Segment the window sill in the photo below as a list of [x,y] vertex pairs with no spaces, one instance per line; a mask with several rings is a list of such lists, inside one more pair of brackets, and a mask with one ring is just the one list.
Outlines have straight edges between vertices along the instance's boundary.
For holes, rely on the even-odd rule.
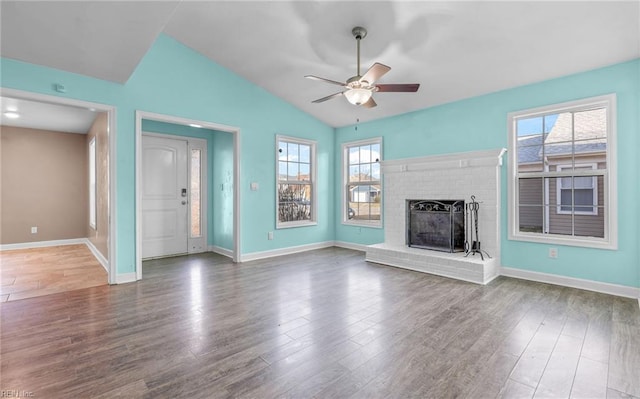
[[312,226],[316,226],[318,223],[315,221],[302,221],[300,222],[290,222],[278,224],[276,225],[276,229],[284,229],[302,227]]
[[522,233],[514,234],[510,233],[508,239],[514,241],[532,242],[537,243],[572,246],[599,249],[614,250],[618,249],[616,241],[612,239],[608,240],[599,238],[579,237],[569,237],[560,235],[532,233],[533,234]]
[[381,222],[379,221],[375,222],[359,221],[354,222],[350,221],[343,221],[342,224],[346,226],[361,227],[373,228],[382,229],[383,227]]

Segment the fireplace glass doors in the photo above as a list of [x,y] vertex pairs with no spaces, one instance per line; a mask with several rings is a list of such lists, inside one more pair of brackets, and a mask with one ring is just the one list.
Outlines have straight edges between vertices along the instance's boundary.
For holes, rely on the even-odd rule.
[[465,228],[465,207],[464,200],[407,200],[407,235],[407,246],[446,252],[464,252]]

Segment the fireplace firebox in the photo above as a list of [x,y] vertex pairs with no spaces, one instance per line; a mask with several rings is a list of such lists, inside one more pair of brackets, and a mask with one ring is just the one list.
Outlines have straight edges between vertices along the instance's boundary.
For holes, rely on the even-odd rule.
[[448,252],[461,252],[465,250],[464,244],[465,238],[465,205],[464,200],[406,200],[407,229],[406,236],[408,246],[413,247]]

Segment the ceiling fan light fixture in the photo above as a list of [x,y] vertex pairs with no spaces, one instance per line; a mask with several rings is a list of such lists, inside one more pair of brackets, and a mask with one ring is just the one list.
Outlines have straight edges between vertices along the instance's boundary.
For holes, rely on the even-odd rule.
[[360,105],[366,103],[370,99],[372,95],[372,91],[368,89],[362,88],[353,88],[344,92],[344,95],[351,104],[356,105]]

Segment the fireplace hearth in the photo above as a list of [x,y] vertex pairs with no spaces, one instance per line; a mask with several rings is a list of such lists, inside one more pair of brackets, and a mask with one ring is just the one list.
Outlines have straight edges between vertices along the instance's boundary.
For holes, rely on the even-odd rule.
[[464,251],[465,231],[465,205],[464,200],[406,200],[407,228],[407,246],[412,247],[452,253]]

